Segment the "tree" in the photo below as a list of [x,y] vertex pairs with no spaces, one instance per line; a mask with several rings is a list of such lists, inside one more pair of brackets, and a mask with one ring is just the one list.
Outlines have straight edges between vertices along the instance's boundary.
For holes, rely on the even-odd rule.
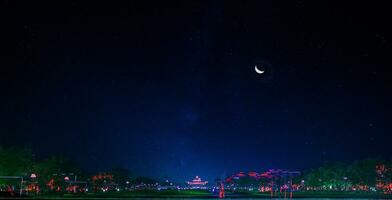
[[322,174],[320,169],[313,169],[305,175],[305,182],[307,186],[314,187],[321,187],[322,185]]
[[352,184],[356,185],[375,186],[377,176],[375,168],[378,163],[380,163],[380,159],[367,159],[363,160],[356,161],[350,166],[349,171],[349,179],[354,183]]
[[59,157],[52,157],[39,162],[33,165],[33,170],[36,175],[37,173],[37,179],[41,187],[45,187],[48,186],[48,189],[53,190],[56,186],[62,187],[66,184],[65,181],[65,177],[68,177],[72,181],[76,176],[80,174],[80,170],[67,160],[63,158]]
[[31,151],[31,150],[23,148],[17,148],[15,147],[7,149],[4,149],[0,147],[0,176],[26,176],[31,169],[33,162],[33,155]]
[[392,160],[390,160],[385,164],[386,168],[386,171],[384,175],[385,181],[385,182],[392,183]]
[[345,188],[347,183],[345,178],[347,175],[347,167],[345,164],[336,162],[334,163],[331,162],[315,170],[310,171],[305,177],[306,183],[306,185],[313,187],[316,187],[320,189],[336,190],[337,189],[341,190]]
[[327,189],[332,189],[336,190],[337,189],[341,189],[345,188],[346,180],[343,178],[347,176],[347,166],[342,163],[339,163],[335,162],[333,163],[329,163],[323,167],[321,168],[322,178],[323,185],[327,187]]
[[128,181],[129,181],[131,177],[131,173],[128,169],[120,168],[115,168],[113,169],[112,169],[111,173],[113,176],[113,181],[119,185],[121,187],[125,187],[127,182]]

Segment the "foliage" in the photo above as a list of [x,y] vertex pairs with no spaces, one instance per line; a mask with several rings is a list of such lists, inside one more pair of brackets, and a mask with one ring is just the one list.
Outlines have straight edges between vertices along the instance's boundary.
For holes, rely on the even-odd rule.
[[113,181],[117,183],[120,187],[126,186],[126,182],[130,180],[131,176],[131,172],[127,169],[121,168],[116,168],[112,169],[111,173],[113,176]]
[[52,178],[55,184],[60,186],[65,185],[65,177],[67,177],[73,180],[80,174],[80,170],[76,167],[69,161],[64,158],[58,157],[52,157],[39,162],[38,162],[33,165],[33,171],[37,176],[37,181],[40,183],[41,187],[45,187]]
[[[302,180],[304,180],[304,186],[311,190],[335,190],[339,191],[353,189],[364,190],[368,191],[372,188],[380,190],[384,190],[392,191],[392,160],[371,159],[357,160],[350,164],[334,162],[328,163],[318,168],[306,172],[293,180],[296,185],[300,183],[303,188]],[[23,176],[26,181],[30,183],[34,182],[38,183],[41,189],[48,188],[50,189],[68,186],[69,184],[65,178],[68,177],[70,181],[75,180],[77,176],[79,180],[88,180],[86,175],[84,176],[78,168],[66,159],[59,157],[53,157],[38,161],[34,160],[34,155],[29,149],[21,148],[0,148],[0,176]],[[90,178],[90,184],[103,185],[99,181],[122,188],[132,185],[152,186],[159,182],[150,178],[142,177],[131,178],[131,174],[129,170],[120,168],[116,168],[108,172],[110,178],[104,175],[100,175],[98,182]],[[265,185],[269,185],[270,179],[263,179],[244,178],[237,180],[233,180],[233,184],[250,186]],[[0,185],[10,184],[15,181],[0,179]],[[29,177],[32,173],[36,174],[36,178]],[[50,181],[51,186],[47,185]]]
[[[31,151],[27,149],[23,148],[10,148],[6,149],[0,147],[0,176],[27,176],[30,171],[31,167],[33,163],[33,155]],[[0,183],[6,183],[10,181],[12,180],[10,180],[0,179]]]
[[159,181],[146,177],[136,177],[136,178],[131,180],[131,184],[139,185],[140,184],[148,184],[152,185],[158,182]]
[[377,175],[375,169],[376,165],[380,163],[381,161],[377,159],[364,159],[366,160],[362,160],[356,161],[351,165],[349,171],[350,173],[349,177],[351,181],[354,185],[367,185],[374,186],[376,183],[376,179]]
[[[306,184],[306,186],[316,190],[346,190],[350,187],[353,187],[359,190],[364,190],[368,191],[372,188],[376,188],[377,181],[381,181],[384,183],[390,183],[392,179],[392,161],[384,161],[380,159],[365,159],[356,161],[349,165],[341,163],[329,163],[319,168],[314,169],[307,173],[304,177]],[[385,166],[385,169],[382,174],[377,174],[376,170],[376,166],[380,165]]]

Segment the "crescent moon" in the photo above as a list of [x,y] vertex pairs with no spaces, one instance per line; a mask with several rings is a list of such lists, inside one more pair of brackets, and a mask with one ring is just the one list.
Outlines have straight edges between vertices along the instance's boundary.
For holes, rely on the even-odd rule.
[[255,69],[256,73],[261,74],[262,74],[266,71],[260,70],[258,69],[257,65],[255,65]]

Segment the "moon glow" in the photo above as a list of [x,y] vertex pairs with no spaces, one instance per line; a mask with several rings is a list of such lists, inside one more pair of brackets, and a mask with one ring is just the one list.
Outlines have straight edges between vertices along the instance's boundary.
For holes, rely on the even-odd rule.
[[257,65],[255,65],[255,69],[256,73],[261,74],[262,74],[266,71],[263,70],[260,70]]

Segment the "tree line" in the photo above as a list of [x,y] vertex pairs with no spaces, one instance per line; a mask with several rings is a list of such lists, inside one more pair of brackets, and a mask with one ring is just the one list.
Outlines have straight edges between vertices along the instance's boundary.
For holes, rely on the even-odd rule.
[[305,171],[302,176],[298,177],[296,181],[304,181],[304,188],[308,190],[346,190],[355,191],[388,190],[388,191],[392,190],[392,160],[388,160],[379,158],[371,158],[369,159],[358,160],[351,163],[331,162],[324,165],[318,168]]
[[[82,170],[70,161],[61,157],[52,157],[45,159],[37,160],[31,150],[23,148],[4,148],[0,147],[0,176],[9,176],[22,177],[30,182],[34,181],[41,188],[46,188],[51,187],[50,182],[63,182],[65,177],[72,181],[81,180],[94,184],[111,183],[123,188],[129,186],[128,184],[137,184],[137,181],[144,183],[153,184],[157,182],[156,180],[142,177],[130,179],[131,173],[126,169],[112,169],[107,173],[111,175],[106,177],[106,173],[98,174],[90,174]],[[392,160],[374,158],[370,159],[357,160],[351,163],[331,162],[319,167],[315,169],[306,170],[299,176],[294,178],[292,184],[303,190],[308,190],[312,191],[323,190],[348,191],[383,191],[392,192]],[[0,178],[0,188],[8,184],[13,181]]]

